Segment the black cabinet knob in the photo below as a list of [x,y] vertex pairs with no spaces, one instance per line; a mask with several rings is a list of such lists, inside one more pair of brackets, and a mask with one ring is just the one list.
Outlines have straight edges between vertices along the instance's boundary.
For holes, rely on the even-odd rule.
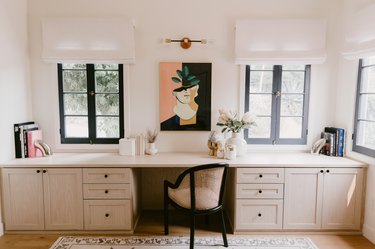
[[105,190],[105,194],[108,194],[109,191],[107,190]]
[[324,173],[324,170],[320,170],[320,173]]
[[261,194],[262,192],[262,190],[257,191]]
[[43,173],[46,173],[47,171],[48,170],[43,170]]
[[261,174],[260,173],[259,178],[262,178],[264,176]]
[[36,173],[40,173],[40,170],[36,170]]
[[263,215],[260,213],[258,213],[258,217],[261,217]]
[[107,213],[106,212],[105,217],[109,217],[109,214]]
[[103,176],[106,178],[108,178],[108,175],[106,174]]
[[326,173],[330,173],[330,170],[326,170]]

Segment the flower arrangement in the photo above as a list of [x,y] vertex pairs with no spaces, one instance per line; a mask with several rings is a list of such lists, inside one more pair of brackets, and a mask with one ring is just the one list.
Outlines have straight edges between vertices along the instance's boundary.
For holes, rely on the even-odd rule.
[[148,143],[155,143],[156,140],[158,135],[158,131],[156,130],[153,131],[149,130],[147,132],[147,136],[146,138]]
[[255,125],[255,123],[250,113],[246,112],[241,119],[237,119],[237,113],[233,111],[228,111],[224,109],[220,109],[219,112],[220,115],[218,119],[217,125],[219,126],[223,126],[223,129],[220,131],[223,133],[227,131],[231,131],[237,133],[241,131],[241,130],[245,128],[249,128],[253,125]]

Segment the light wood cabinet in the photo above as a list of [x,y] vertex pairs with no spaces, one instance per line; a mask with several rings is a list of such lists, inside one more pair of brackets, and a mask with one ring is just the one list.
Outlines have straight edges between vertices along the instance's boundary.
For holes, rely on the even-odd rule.
[[86,230],[133,230],[138,218],[138,211],[137,196],[135,192],[136,188],[134,184],[137,178],[133,176],[134,170],[127,168],[83,168],[83,175],[84,197],[84,226]]
[[10,169],[6,168],[2,170],[3,196],[3,200],[5,219],[5,230],[44,230],[44,215],[43,194],[42,169]]
[[82,187],[82,169],[44,169],[40,168],[24,169],[14,169],[6,168],[2,170],[5,222],[6,230],[77,230],[83,228],[83,210]]
[[284,229],[317,229],[356,230],[360,230],[361,205],[362,199],[363,169],[359,168],[289,168],[285,170],[284,220]]
[[283,211],[283,198],[284,168],[238,168],[236,171],[236,192],[234,229],[237,231],[273,229],[282,229]]

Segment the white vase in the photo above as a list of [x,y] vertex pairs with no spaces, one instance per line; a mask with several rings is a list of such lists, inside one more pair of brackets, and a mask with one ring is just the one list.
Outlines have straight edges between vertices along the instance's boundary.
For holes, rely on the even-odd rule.
[[226,145],[231,144],[231,145],[235,145],[237,154],[237,156],[241,156],[245,154],[246,152],[247,147],[247,143],[243,138],[243,137],[242,133],[233,132],[231,138],[227,139],[226,144]]
[[145,149],[146,154],[151,155],[155,155],[157,153],[157,149],[156,148],[155,143],[147,143],[146,151]]

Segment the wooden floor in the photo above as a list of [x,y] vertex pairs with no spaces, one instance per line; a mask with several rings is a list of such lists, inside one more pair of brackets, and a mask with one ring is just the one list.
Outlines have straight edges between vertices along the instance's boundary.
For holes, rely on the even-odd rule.
[[[375,249],[375,245],[362,236],[358,235],[308,235],[301,233],[302,234],[284,235],[291,237],[308,237],[321,249]],[[0,238],[0,249],[48,249],[61,234],[30,234],[24,235],[6,234]],[[142,215],[134,235],[118,234],[101,234],[99,235],[118,236],[163,236],[163,225],[160,213],[148,212]],[[210,226],[206,224],[204,219],[198,219],[196,234],[198,236],[221,236],[219,227],[217,223],[217,219],[214,218],[209,221]],[[169,236],[178,236],[182,235],[187,236],[189,235],[189,228],[183,224],[188,224],[188,220],[184,217],[178,215],[174,215],[171,218],[170,232]],[[285,236],[279,234],[273,235],[265,233],[257,236]],[[228,237],[238,236],[228,231]],[[91,235],[95,236],[99,234],[83,234],[86,236]],[[78,234],[70,234],[74,236]]]

